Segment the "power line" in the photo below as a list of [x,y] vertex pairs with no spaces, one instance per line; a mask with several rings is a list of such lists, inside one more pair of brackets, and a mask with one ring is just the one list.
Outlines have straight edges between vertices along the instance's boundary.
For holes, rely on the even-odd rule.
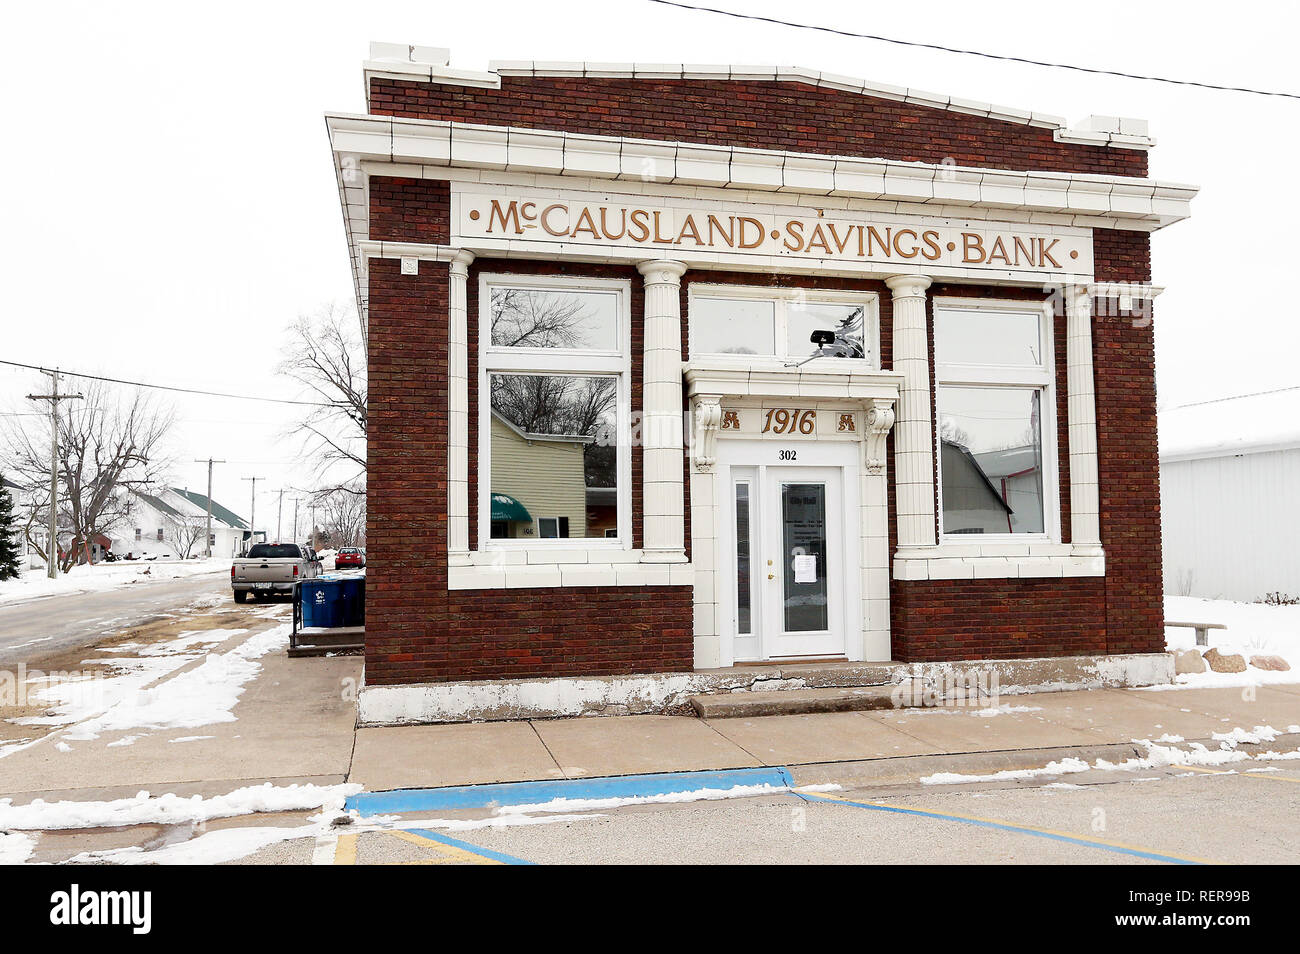
[[1212,404],[1222,403],[1235,400],[1264,396],[1300,390],[1300,386],[1289,386],[1279,388],[1255,392],[1227,396],[1195,402],[1167,406],[1157,409],[1163,411],[1196,407]]
[[860,39],[867,39],[907,47],[928,49],[982,58],[1099,75],[1230,92],[1237,92],[1265,96],[1300,99],[1300,94],[1171,78],[1033,59],[1029,58],[991,53],[930,43],[856,32],[837,28],[793,22],[775,18],[742,13],[716,8],[682,3],[675,0],[648,0],[653,3],[691,11],[712,13],[735,18]]
[[[174,392],[241,400],[301,406],[324,407],[338,407],[338,403],[283,399],[163,385],[70,371],[59,369],[58,373],[66,376],[117,384]],[[41,366],[0,359],[0,364],[50,374],[55,372]]]

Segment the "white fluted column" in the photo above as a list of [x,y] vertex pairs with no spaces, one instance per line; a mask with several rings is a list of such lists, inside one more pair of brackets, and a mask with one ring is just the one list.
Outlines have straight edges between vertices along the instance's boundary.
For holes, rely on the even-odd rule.
[[468,450],[469,423],[468,400],[468,268],[474,257],[473,253],[461,250],[449,261],[447,382],[448,406],[448,539],[449,565],[468,565],[470,548],[468,511],[469,491]]
[[684,562],[683,423],[680,281],[687,267],[676,261],[660,260],[639,263],[638,269],[644,277],[644,330],[642,431],[643,450],[643,562]]
[[934,500],[935,486],[933,427],[931,416],[931,380],[927,328],[926,291],[932,282],[927,276],[903,275],[885,280],[892,293],[893,369],[903,375],[894,428],[897,534],[899,550],[936,545]]
[[1095,389],[1092,350],[1092,298],[1087,285],[1067,285],[1065,297],[1066,320],[1068,434],[1070,473],[1071,544],[1076,548],[1095,548],[1100,553],[1098,458]]

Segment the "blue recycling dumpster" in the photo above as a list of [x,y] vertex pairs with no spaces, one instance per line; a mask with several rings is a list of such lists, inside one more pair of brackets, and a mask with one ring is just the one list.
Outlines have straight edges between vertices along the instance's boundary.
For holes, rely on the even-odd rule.
[[365,578],[363,574],[345,577],[339,581],[341,592],[341,597],[338,607],[342,619],[335,625],[346,626],[363,626],[365,613]]
[[316,578],[303,581],[298,589],[301,608],[301,625],[306,628],[330,628],[364,626],[365,582],[364,574],[354,575],[325,574]]
[[300,593],[302,624],[304,628],[331,628],[346,625],[340,621],[343,614],[343,596],[342,581],[321,577],[314,579],[306,580],[300,583]]

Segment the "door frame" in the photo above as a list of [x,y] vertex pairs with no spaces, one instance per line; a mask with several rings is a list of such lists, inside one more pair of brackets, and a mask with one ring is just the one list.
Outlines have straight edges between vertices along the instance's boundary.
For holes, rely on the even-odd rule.
[[[859,497],[859,445],[855,442],[798,442],[796,460],[781,460],[781,443],[769,440],[728,439],[718,442],[715,476],[720,494],[716,560],[717,572],[718,625],[722,665],[793,657],[772,657],[772,645],[762,630],[749,640],[738,637],[736,622],[736,546],[734,488],[738,476],[751,475],[751,513],[758,512],[761,535],[768,532],[761,515],[774,476],[780,479],[780,470],[833,469],[839,472],[840,514],[832,513],[828,499],[827,522],[840,525],[839,558],[841,573],[838,615],[843,635],[843,657],[853,661],[863,661],[862,542],[861,509]],[[756,551],[751,524],[751,614],[761,620],[765,578],[765,557]],[[827,592],[834,593],[833,583]]]

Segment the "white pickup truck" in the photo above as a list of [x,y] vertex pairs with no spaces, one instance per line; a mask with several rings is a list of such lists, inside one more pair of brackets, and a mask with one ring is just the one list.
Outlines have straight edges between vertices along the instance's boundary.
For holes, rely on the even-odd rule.
[[291,594],[296,581],[317,577],[322,564],[311,549],[292,544],[253,544],[246,556],[233,561],[231,571],[231,584],[235,603],[244,603],[250,593],[256,598],[277,594]]

